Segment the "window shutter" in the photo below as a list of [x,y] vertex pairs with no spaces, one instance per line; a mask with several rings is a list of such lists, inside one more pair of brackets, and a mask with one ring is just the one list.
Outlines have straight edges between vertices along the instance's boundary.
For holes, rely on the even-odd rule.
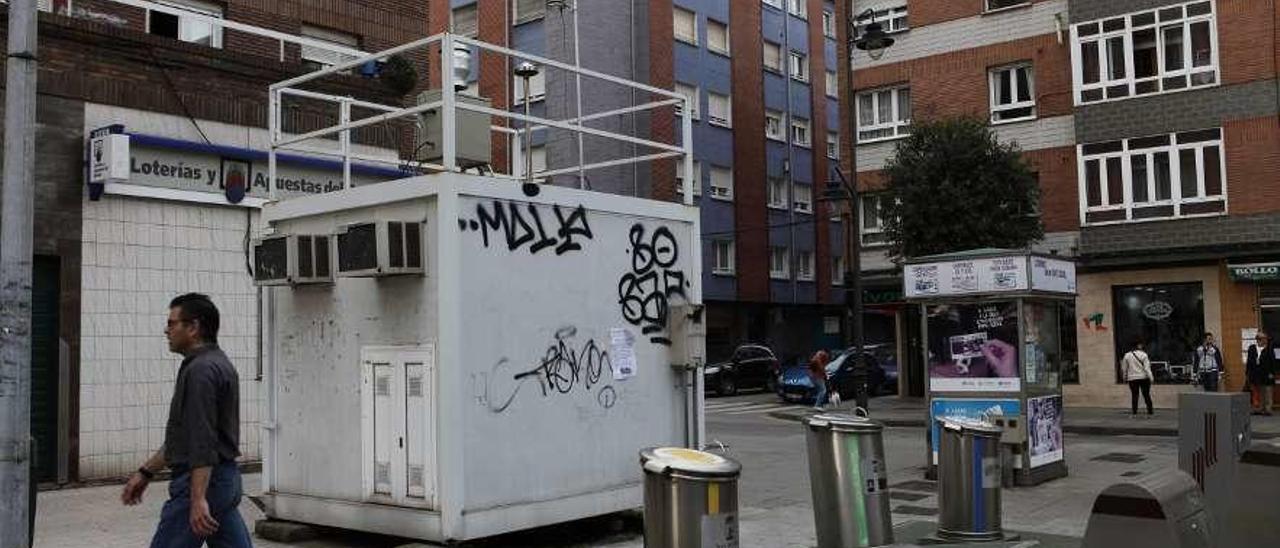
[[472,5],[455,9],[453,13],[453,32],[457,34],[474,37],[478,34],[477,7],[477,3]]

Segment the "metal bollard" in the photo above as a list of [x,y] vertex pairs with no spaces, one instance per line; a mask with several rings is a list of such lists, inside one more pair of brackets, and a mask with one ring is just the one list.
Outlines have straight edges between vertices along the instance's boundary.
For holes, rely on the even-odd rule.
[[644,472],[644,548],[739,548],[739,539],[737,512],[738,501],[737,484],[742,465],[732,459],[693,449],[666,447],[646,449],[640,452],[640,462]]
[[818,548],[866,548],[894,543],[882,434],[883,425],[865,417],[833,413],[816,415],[804,420],[807,427],[807,447]]
[[1002,475],[999,448],[1001,428],[985,421],[954,417],[938,418],[940,437],[939,443],[938,494],[940,513],[937,534],[938,538],[951,541],[989,541],[1011,538],[1002,532],[1001,483]]

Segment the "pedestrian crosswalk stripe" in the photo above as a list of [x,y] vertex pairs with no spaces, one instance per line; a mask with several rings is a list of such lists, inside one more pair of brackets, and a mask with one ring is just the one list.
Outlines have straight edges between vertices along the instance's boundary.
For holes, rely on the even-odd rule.
[[724,402],[706,403],[705,408],[710,411],[711,410],[721,411],[754,406],[768,402],[750,401],[744,402],[740,401],[738,402]]
[[740,409],[722,413],[724,414],[731,415],[740,415],[764,413],[793,407],[793,406],[782,404],[771,404],[769,405],[756,408]]

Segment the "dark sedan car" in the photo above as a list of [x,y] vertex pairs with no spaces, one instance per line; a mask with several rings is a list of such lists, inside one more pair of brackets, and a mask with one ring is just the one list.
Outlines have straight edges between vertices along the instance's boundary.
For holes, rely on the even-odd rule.
[[[816,388],[810,375],[807,362],[788,367],[783,370],[777,392],[784,401],[795,402],[812,403],[816,395]],[[853,399],[855,382],[853,375],[853,351],[846,351],[826,365],[826,375],[829,388],[841,394],[842,399]],[[884,392],[886,372],[880,360],[873,353],[866,353],[866,360],[869,366],[870,374],[868,381],[870,396],[875,396]]]
[[729,361],[709,365],[704,369],[705,389],[721,396],[732,396],[742,389],[758,388],[770,391],[775,390],[777,377],[780,368],[778,359],[768,347],[757,345],[744,345],[737,348]]

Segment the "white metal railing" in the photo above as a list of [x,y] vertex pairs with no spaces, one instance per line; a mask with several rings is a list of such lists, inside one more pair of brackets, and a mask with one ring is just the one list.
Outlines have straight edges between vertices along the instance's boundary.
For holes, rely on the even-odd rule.
[[[438,110],[441,115],[440,164],[417,161],[416,149],[409,160],[419,169],[431,171],[459,171],[456,137],[458,110],[469,111],[502,120],[522,122],[522,128],[510,128],[498,122],[490,126],[491,132],[524,140],[532,138],[535,132],[558,129],[574,133],[578,137],[588,135],[636,145],[647,149],[641,154],[587,164],[579,154],[579,165],[538,171],[525,176],[539,178],[671,158],[684,162],[685,173],[693,173],[691,110],[686,97],[675,92],[474,39],[448,33],[441,33],[378,52],[362,54],[342,63],[273,84],[269,88],[269,124],[270,144],[268,164],[269,181],[276,181],[277,153],[281,149],[342,156],[344,189],[350,186],[351,160],[369,160],[351,152],[351,130],[397,120],[414,120],[421,113]],[[453,50],[459,46],[498,54],[513,59],[527,61],[566,72],[577,78],[590,78],[658,96],[658,100],[636,105],[588,114],[578,113],[573,117],[557,120],[459,101],[452,61]],[[377,60],[418,50],[426,51],[440,66],[440,100],[407,107],[381,104],[303,89],[298,86]],[[613,116],[649,111],[672,105],[680,105],[681,139],[679,145],[586,126],[587,122]],[[284,134],[282,111],[289,96],[325,102],[337,107],[338,124],[292,135]],[[302,145],[307,141],[336,136],[339,144],[338,151],[321,151]],[[683,183],[685,205],[692,205],[692,179],[685,177]],[[375,115],[352,119],[352,107],[376,111]],[[491,173],[496,177],[516,180],[524,177],[513,174]],[[271,199],[276,200],[276,184],[270,184]],[[436,44],[440,50],[431,53]],[[385,158],[372,161],[387,162]]]

